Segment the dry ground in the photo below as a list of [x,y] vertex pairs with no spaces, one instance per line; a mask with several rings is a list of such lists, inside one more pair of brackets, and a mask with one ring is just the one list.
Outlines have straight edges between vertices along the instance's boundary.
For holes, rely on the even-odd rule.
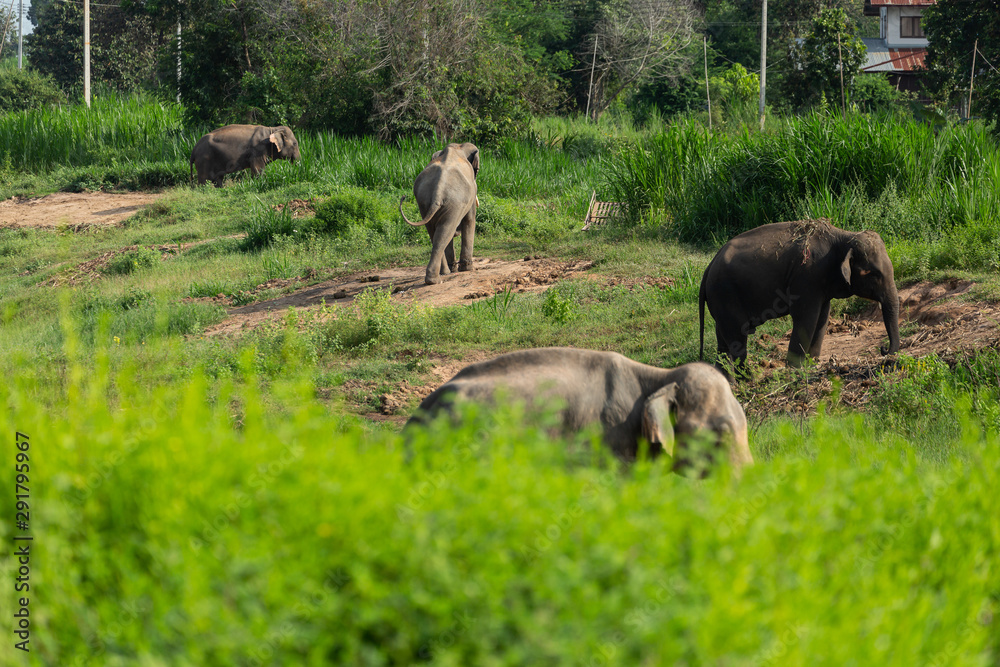
[[130,217],[143,207],[153,202],[162,195],[154,193],[140,193],[114,194],[101,192],[71,193],[60,192],[42,197],[16,197],[0,202],[0,227],[29,227],[50,228],[67,227],[76,231],[91,226],[114,225]]
[[[296,289],[296,285],[312,277],[262,283],[254,292],[278,288],[295,290],[281,297],[229,309],[228,319],[204,332],[208,335],[235,335],[281,317],[292,306],[301,309],[350,304],[358,293],[377,285],[391,288],[394,299],[419,301],[434,306],[445,306],[487,297],[507,289],[517,292],[539,292],[568,277],[583,277],[593,263],[533,256],[520,261],[477,259],[473,271],[449,275],[441,285],[423,285],[423,266],[366,271]],[[841,382],[840,401],[854,408],[864,408],[877,375],[894,364],[878,353],[886,334],[877,304],[859,315],[831,319],[821,359],[814,367],[792,374],[783,363],[790,332],[790,320],[783,337],[759,336],[756,341],[755,381],[736,387],[752,420],[779,412],[809,415],[820,401],[829,397],[836,379]],[[1000,306],[970,299],[971,281],[952,281],[941,284],[923,282],[901,290],[901,352],[916,357],[934,354],[953,360],[975,350],[1000,348]],[[160,197],[156,194],[93,193],[59,193],[38,198],[14,198],[0,203],[0,227],[67,227],[78,230],[89,226],[117,224]],[[369,418],[404,421],[406,409],[469,363],[488,358],[491,354],[479,351],[459,360],[431,357],[430,382],[424,386],[403,385],[378,397],[381,410]],[[99,279],[109,260],[133,247],[116,250],[62,271],[44,284],[48,285],[73,284]],[[670,286],[670,278],[639,277],[630,279],[585,275],[608,284]],[[166,261],[194,243],[180,246],[154,246]],[[313,202],[297,200],[288,204],[297,216],[310,213]],[[365,393],[365,386],[345,386],[349,394]]]

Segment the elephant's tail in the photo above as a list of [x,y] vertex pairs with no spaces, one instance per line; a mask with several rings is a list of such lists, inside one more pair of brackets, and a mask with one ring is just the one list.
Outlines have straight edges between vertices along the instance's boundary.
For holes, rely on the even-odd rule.
[[191,157],[189,161],[189,184],[193,184],[194,180],[194,161],[195,163],[194,157],[194,153],[193,151]]
[[435,205],[420,222],[413,222],[409,220],[403,211],[402,206],[403,202],[406,200],[406,195],[403,195],[400,200],[399,206],[399,210],[404,220],[411,226],[424,226],[431,220],[438,211],[440,207],[440,204]]
[[699,308],[700,330],[700,337],[699,360],[703,360],[704,356],[704,340],[705,318],[704,314],[706,297],[705,299],[705,280],[703,277],[699,291]]

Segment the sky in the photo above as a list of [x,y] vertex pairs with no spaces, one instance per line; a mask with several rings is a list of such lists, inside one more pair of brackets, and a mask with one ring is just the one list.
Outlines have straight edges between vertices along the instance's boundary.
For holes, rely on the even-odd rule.
[[[23,23],[24,33],[26,35],[32,32],[33,25],[28,19],[26,14],[30,5],[30,0],[13,0],[13,7],[11,4],[11,0],[0,0],[0,4],[6,9],[12,9],[15,14],[15,16],[18,9],[18,3],[21,2],[25,15]],[[17,27],[16,23],[12,28],[16,34]],[[2,33],[2,22],[0,22],[0,33]]]

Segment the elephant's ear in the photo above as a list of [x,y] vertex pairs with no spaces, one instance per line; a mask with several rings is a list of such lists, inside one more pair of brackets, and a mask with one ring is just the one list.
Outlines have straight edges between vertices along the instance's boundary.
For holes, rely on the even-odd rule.
[[279,153],[281,152],[284,144],[282,136],[279,132],[274,132],[269,135],[269,142],[275,145]]
[[851,282],[851,265],[853,254],[853,249],[848,249],[848,250],[840,266],[842,276],[847,285],[850,286]]
[[642,435],[652,444],[659,444],[668,455],[673,456],[674,442],[673,416],[676,412],[677,405],[676,396],[678,383],[670,383],[659,389],[648,397],[643,408],[642,423]]
[[478,176],[478,172],[480,168],[480,157],[478,148],[477,148],[468,155],[468,159],[472,166],[474,171],[474,176]]

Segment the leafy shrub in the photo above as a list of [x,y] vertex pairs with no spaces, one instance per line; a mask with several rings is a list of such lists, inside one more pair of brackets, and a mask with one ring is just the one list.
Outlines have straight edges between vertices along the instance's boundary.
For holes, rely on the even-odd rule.
[[[899,103],[913,96],[899,91],[889,83],[884,73],[861,74],[854,79],[850,99],[850,101],[866,112],[890,112],[899,108]],[[910,113],[907,108],[906,113]]]
[[65,102],[65,97],[52,78],[31,69],[21,69],[2,67],[0,71],[0,115],[20,111],[38,109]]
[[560,294],[560,291],[554,287],[547,290],[544,297],[541,309],[544,316],[561,324],[565,324],[576,317],[575,302],[570,298],[565,297]]
[[258,250],[270,246],[278,235],[292,236],[296,230],[296,222],[292,217],[291,212],[286,206],[279,210],[259,203],[252,208],[250,217],[244,226],[246,236],[243,240],[242,245],[243,250]]
[[385,197],[371,191],[353,187],[334,195],[317,207],[315,218],[314,229],[319,232],[329,233],[336,236],[343,236],[351,227],[365,227],[378,231],[382,231],[390,220],[395,224],[400,223],[398,210],[393,207]]
[[152,268],[160,261],[160,253],[151,248],[141,246],[117,255],[110,259],[107,264],[102,270],[106,275],[127,275],[136,271]]

